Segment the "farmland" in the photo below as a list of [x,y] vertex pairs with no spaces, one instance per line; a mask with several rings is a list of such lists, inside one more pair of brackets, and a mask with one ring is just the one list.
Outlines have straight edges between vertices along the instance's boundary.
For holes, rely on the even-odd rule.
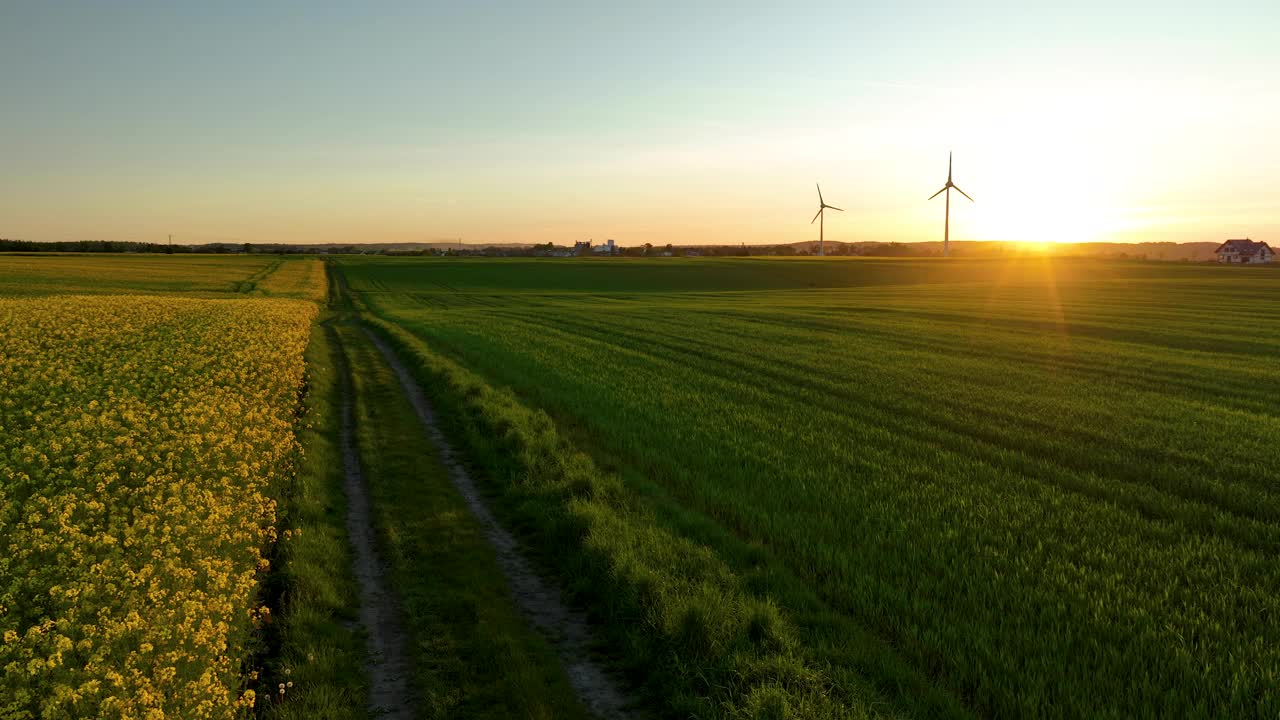
[[1280,713],[1280,565],[1273,560],[1280,543],[1280,386],[1280,275],[1273,269],[1030,258],[982,261],[508,261],[345,259],[337,266],[357,307],[408,356],[493,485],[508,519],[526,530],[622,649],[631,677],[671,714],[821,716],[899,714],[923,717],[1273,717]]
[[[568,718],[585,716],[549,643],[515,608],[491,548],[448,480],[441,460],[422,444],[422,430],[399,386],[347,312],[328,310],[325,264],[316,259],[260,256],[93,256],[52,254],[0,256],[0,513],[0,717],[10,719],[80,717],[343,719],[379,716],[384,702],[403,714],[412,700],[416,717]],[[399,696],[378,695],[380,656],[367,637],[404,643],[413,671]],[[368,574],[381,574],[378,553],[387,559],[384,615],[368,615]],[[369,499],[362,517],[349,510],[352,466]],[[373,539],[356,549],[355,535]]]
[[[315,299],[316,288],[323,289],[323,266],[319,261],[288,259],[273,256],[149,255],[21,254],[0,256],[0,296],[36,296],[69,293],[80,294],[120,294],[124,293],[173,294],[214,297],[248,293],[265,294],[269,288],[277,294]],[[258,288],[260,282],[268,287]]]
[[311,303],[285,300],[243,300],[229,307],[219,301],[121,296],[0,301],[0,356],[7,371],[0,381],[0,456],[3,560],[0,564],[0,662],[7,716],[22,717],[21,708],[38,707],[42,716],[143,716],[153,712],[185,717],[214,717],[254,698],[241,692],[240,664],[259,615],[255,603],[258,574],[270,566],[263,553],[276,538],[275,496],[291,476],[297,452],[291,415],[303,372],[301,357],[316,310]]
[[[0,266],[0,717],[348,718],[378,715],[373,698],[391,697],[420,717],[589,717],[579,681],[584,662],[610,669],[643,715],[698,718],[1273,717],[1280,713],[1280,563],[1280,464],[1274,461],[1280,430],[1280,274],[1277,269],[1023,257],[985,260],[343,258],[11,255]],[[571,651],[515,600],[509,559],[517,553],[591,623],[591,657]],[[516,539],[499,553],[414,402],[406,366],[497,517]],[[403,642],[402,690],[388,697],[371,636]],[[389,592],[369,593],[368,574],[376,570]],[[371,601],[391,620],[368,620]]]
[[254,257],[50,256],[0,256],[0,530],[0,668],[0,714],[4,717],[243,717],[256,702],[250,657],[263,649],[263,628],[273,622],[263,586],[276,556],[294,558],[323,536],[297,538],[302,526],[293,496],[316,472],[299,474],[298,397],[304,386],[304,354],[325,288],[323,266],[319,261]]

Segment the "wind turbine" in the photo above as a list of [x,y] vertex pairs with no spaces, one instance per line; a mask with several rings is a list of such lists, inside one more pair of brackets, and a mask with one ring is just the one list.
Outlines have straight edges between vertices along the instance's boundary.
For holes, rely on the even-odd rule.
[[820,201],[820,206],[818,211],[811,222],[812,225],[814,221],[823,220],[820,224],[820,235],[819,256],[824,255],[824,231],[825,217],[824,213],[825,209],[831,209],[839,211],[844,211],[837,207],[826,204],[821,194],[820,185],[816,184]]
[[944,228],[944,257],[949,257],[949,222],[950,190],[954,189],[972,202],[974,200],[952,182],[952,153],[949,153],[948,176],[947,182],[942,189],[929,198],[930,201],[935,198],[940,194],[946,191],[946,218]]

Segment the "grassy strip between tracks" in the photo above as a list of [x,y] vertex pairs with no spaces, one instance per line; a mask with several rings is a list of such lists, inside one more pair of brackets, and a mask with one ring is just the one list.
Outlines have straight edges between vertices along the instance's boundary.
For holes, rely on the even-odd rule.
[[[891,712],[890,705],[863,683],[834,683],[800,640],[800,633],[767,595],[753,593],[744,577],[708,547],[672,530],[614,475],[602,472],[591,459],[566,441],[546,414],[523,406],[512,394],[489,387],[482,378],[433,351],[403,328],[375,317],[369,321],[405,357],[437,404],[446,430],[466,447],[470,457],[500,492],[504,511],[529,534],[547,563],[569,581],[573,601],[588,607],[602,624],[624,667],[666,715],[689,717],[869,717]],[[919,686],[921,707],[912,710],[942,710],[950,702]],[[906,673],[888,681],[912,686]]]
[[575,699],[556,653],[516,609],[493,553],[478,524],[459,495],[391,369],[356,325],[334,324],[352,372],[356,404],[357,436],[382,557],[390,569],[390,579],[404,610],[403,621],[415,667],[412,688],[418,699],[419,718],[585,718],[585,713]]

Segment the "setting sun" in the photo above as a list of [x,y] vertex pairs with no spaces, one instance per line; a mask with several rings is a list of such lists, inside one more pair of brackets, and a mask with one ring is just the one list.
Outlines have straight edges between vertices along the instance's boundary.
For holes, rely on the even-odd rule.
[[1011,182],[997,184],[988,188],[982,199],[971,207],[961,208],[961,212],[969,215],[970,237],[986,240],[1064,243],[1089,242],[1101,240],[1123,227],[1116,211],[1098,193],[1078,193],[1083,184],[1056,177],[1044,183]]
[[1131,88],[1132,79],[1082,67],[1072,72],[1032,73],[1014,71],[1001,76],[998,83],[978,84],[936,94],[938,102],[954,106],[955,128],[949,134],[957,138],[956,182],[973,194],[977,202],[953,207],[953,237],[985,240],[1069,243],[1117,240],[1153,222],[1143,212],[1143,204],[1158,202],[1151,193],[1173,178],[1179,186],[1188,181],[1185,156],[1166,152],[1176,136],[1189,131],[1194,118],[1171,111],[1169,97],[1186,87],[1156,72],[1142,88]]

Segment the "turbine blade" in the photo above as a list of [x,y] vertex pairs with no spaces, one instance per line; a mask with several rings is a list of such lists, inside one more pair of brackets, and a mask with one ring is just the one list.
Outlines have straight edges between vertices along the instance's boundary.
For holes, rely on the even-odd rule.
[[813,224],[823,212],[823,208],[820,208],[818,212],[811,221],[811,224]]
[[842,209],[834,206],[830,206],[828,205],[824,207],[831,209],[839,211],[843,211]]
[[820,201],[820,205],[825,203],[822,196],[819,184],[815,183],[819,195]]
[[952,182],[951,181],[952,175],[952,171],[953,153],[949,151],[948,175],[948,183]]
[[929,198],[930,201],[935,198],[942,193],[947,190],[950,185],[945,186]]
[[965,193],[957,186],[953,185],[951,186],[967,198],[972,202],[974,202],[972,198]]

